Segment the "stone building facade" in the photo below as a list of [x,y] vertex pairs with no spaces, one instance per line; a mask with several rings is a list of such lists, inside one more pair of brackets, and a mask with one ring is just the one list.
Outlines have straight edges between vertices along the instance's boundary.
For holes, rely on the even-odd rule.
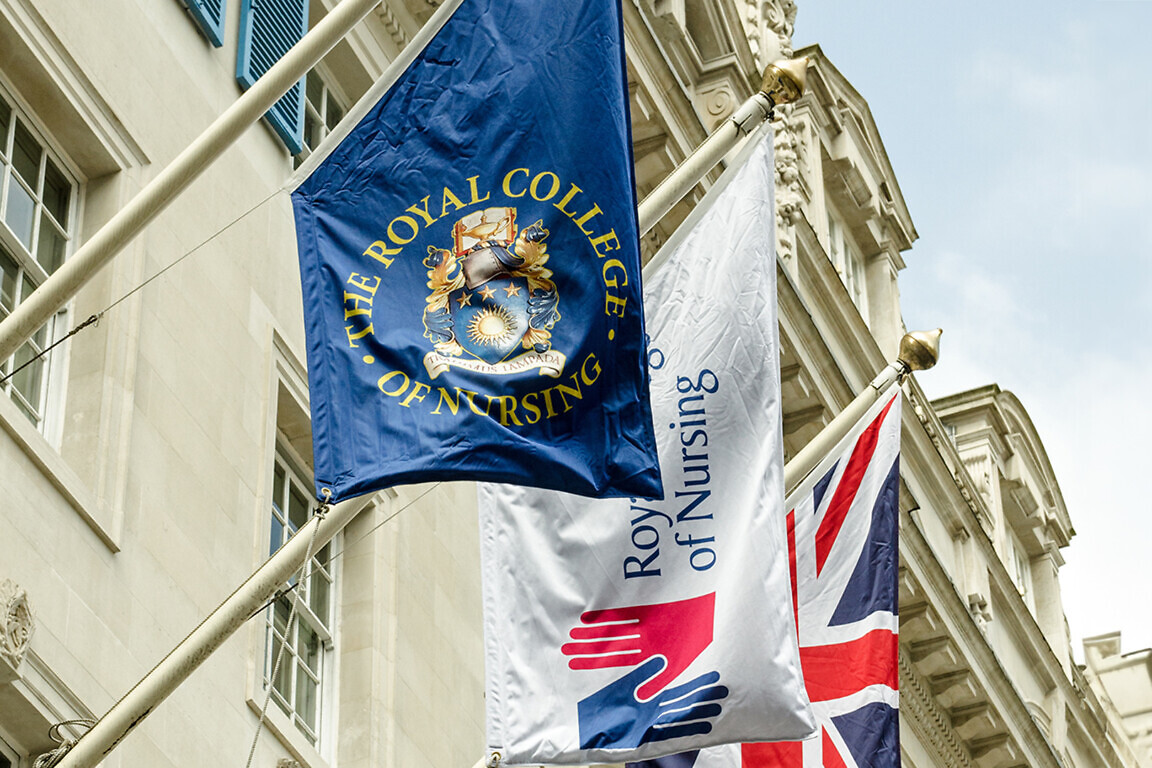
[[[254,127],[29,343],[37,353],[91,314],[101,319],[5,383],[0,403],[0,768],[31,768],[36,756],[55,748],[51,725],[99,716],[243,580],[309,514],[311,448],[300,292],[290,205],[280,186],[296,165],[393,60],[435,10],[436,0],[385,0],[308,75],[301,146],[266,123]],[[903,760],[907,766],[1137,766],[1150,764],[1140,683],[1116,688],[1112,646],[1097,642],[1086,671],[1073,665],[1059,594],[1060,552],[1074,532],[1040,439],[1017,399],[993,386],[930,403],[913,378],[905,386],[901,507],[901,720]],[[463,768],[483,755],[483,670],[475,493],[468,483],[397,488],[368,497],[358,518],[320,555],[302,586],[302,622],[286,633],[283,601],[256,616],[107,757],[103,766],[237,765],[253,750],[252,766]],[[790,0],[623,0],[638,193],[642,198],[753,91],[767,62],[802,55],[810,59],[808,94],[776,115],[778,274],[786,453],[794,455],[893,357],[902,333],[897,276],[917,234],[865,100],[819,47],[793,51],[790,33],[799,7]],[[248,4],[238,0],[0,0],[0,316],[4,315],[158,173],[241,93],[236,74]],[[720,173],[717,168],[643,239],[651,256]],[[284,1],[282,12],[304,10],[313,26],[336,0]],[[263,726],[256,735],[277,648],[287,645]],[[83,726],[64,725],[54,735],[74,738]],[[23,349],[0,373],[31,356]]]

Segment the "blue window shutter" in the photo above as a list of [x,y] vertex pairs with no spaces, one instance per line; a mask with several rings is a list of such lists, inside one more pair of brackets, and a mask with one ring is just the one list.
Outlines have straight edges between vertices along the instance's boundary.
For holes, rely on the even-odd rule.
[[186,6],[204,34],[215,47],[221,47],[223,43],[224,27],[224,19],[226,4],[226,0],[185,0]]
[[[308,21],[308,0],[242,0],[236,77],[242,87],[249,88],[305,34]],[[303,151],[303,132],[305,108],[305,81],[303,77],[264,115],[293,155]]]

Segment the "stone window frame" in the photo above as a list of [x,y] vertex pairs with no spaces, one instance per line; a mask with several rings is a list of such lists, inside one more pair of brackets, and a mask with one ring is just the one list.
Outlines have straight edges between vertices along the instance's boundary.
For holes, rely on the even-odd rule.
[[836,270],[852,301],[866,322],[869,318],[866,258],[851,236],[846,223],[830,206],[827,212],[829,246],[828,257]]
[[[16,92],[0,80],[0,223],[0,319],[4,318],[67,259],[75,243],[82,184],[79,175],[55,145],[32,110],[23,105]],[[65,380],[65,360],[62,351],[54,350],[0,385],[0,393],[9,398],[28,421],[51,441],[61,428]],[[39,354],[66,332],[69,309],[65,306],[8,360],[0,361],[0,378]],[[20,192],[31,203],[31,230],[19,233],[10,227],[12,195]],[[35,145],[36,179],[25,179],[16,158],[16,145],[20,138]],[[66,199],[46,200],[46,189],[52,175],[58,190],[64,190]],[[55,243],[50,252],[44,246],[49,243]]]
[[[307,377],[301,354],[297,354],[284,331],[273,324],[269,328],[270,353],[265,418],[265,473],[256,499],[253,562],[253,570],[269,557],[273,528],[272,500],[275,494],[276,461],[289,459],[309,502],[309,515],[314,505],[311,471],[311,432]],[[330,595],[330,645],[325,649],[322,673],[321,705],[318,716],[319,738],[315,743],[276,702],[275,696],[269,701],[264,722],[265,727],[303,768],[330,768],[334,765],[338,742],[337,713],[338,709],[341,641],[342,566],[339,556],[344,547],[344,535],[341,531],[328,543],[328,551],[336,553],[329,569],[334,585]],[[272,667],[268,656],[270,608],[250,624],[249,647],[249,671],[246,699],[249,710],[258,715],[263,709],[268,690],[265,685]],[[302,600],[296,611],[299,618],[308,612]],[[286,654],[282,666],[290,659]]]
[[[334,632],[336,601],[338,586],[331,560],[335,542],[329,542],[313,557],[297,590],[296,617],[278,669],[272,699],[313,747],[321,745],[326,734],[324,712],[332,695],[330,679],[336,650]],[[274,460],[273,491],[270,521],[269,554],[282,546],[293,533],[309,519],[316,503],[311,494],[311,476],[302,469],[300,457],[285,442],[279,442]],[[265,634],[262,685],[267,690],[277,652],[284,640],[285,626],[291,607],[290,597],[284,596],[265,611]],[[307,691],[312,694],[312,712],[306,709]]]

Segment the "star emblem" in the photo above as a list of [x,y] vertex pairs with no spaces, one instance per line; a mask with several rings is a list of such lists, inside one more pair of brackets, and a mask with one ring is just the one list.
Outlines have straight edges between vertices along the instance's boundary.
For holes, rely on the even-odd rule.
[[486,286],[478,292],[483,296],[483,299],[491,301],[496,291],[490,286]]
[[503,288],[503,289],[508,297],[514,296],[518,295],[521,289],[518,285],[511,283]]
[[458,306],[462,308],[466,306],[470,306],[470,301],[473,295],[465,292],[457,299]]

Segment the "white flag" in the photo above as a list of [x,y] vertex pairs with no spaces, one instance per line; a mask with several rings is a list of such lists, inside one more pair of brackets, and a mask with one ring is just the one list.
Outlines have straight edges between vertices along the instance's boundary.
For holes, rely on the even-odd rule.
[[799,646],[807,689],[821,737],[792,743],[728,745],[657,761],[630,764],[626,768],[821,768],[825,766],[849,766],[853,768],[900,768],[898,700],[898,528],[901,389],[893,383],[851,430],[790,495],[786,509],[795,574]]
[[800,671],[792,604],[783,509],[781,414],[775,280],[772,138],[768,132],[737,169],[726,174],[656,259],[667,261],[645,284],[652,408],[666,499],[593,499],[523,487],[483,485],[480,492],[487,676],[488,741],[506,764],[621,762],[722,743],[803,739],[815,731]]

